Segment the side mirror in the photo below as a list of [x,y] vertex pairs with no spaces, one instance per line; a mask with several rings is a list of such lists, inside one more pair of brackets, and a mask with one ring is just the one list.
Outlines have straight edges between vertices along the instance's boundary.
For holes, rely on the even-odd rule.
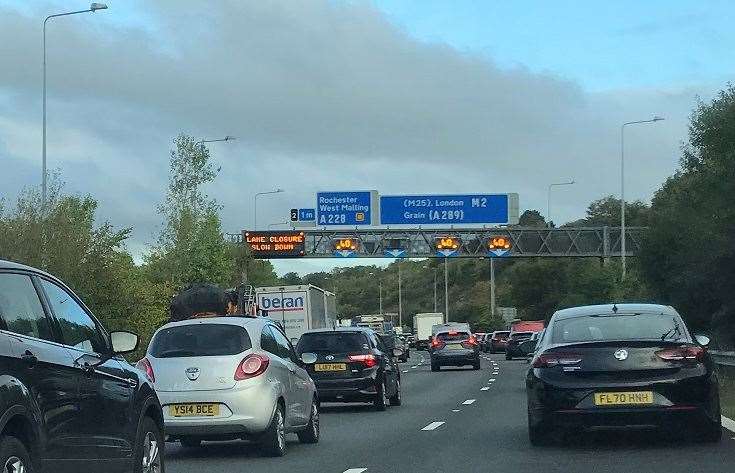
[[138,348],[139,336],[131,332],[123,331],[115,331],[110,333],[113,354],[118,355],[134,352]]
[[301,356],[301,360],[303,363],[307,365],[316,363],[317,359],[317,355],[313,353],[310,353],[306,352],[308,353],[303,353]]
[[403,356],[404,352],[402,349],[398,348],[393,348],[392,351],[392,356],[395,357],[399,357]]
[[695,335],[695,337],[697,343],[704,347],[706,347],[710,344],[711,340],[708,336],[700,334]]

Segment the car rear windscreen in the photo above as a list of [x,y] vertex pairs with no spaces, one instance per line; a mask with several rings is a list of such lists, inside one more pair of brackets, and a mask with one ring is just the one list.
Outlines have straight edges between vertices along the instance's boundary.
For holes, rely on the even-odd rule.
[[498,338],[507,337],[509,336],[510,332],[505,331],[503,332],[496,332],[494,335],[494,337]]
[[173,327],[161,330],[152,341],[150,353],[153,357],[160,358],[216,356],[236,355],[252,348],[251,340],[246,330],[240,326],[224,324],[198,324],[196,325],[186,325]]
[[436,338],[442,341],[463,341],[469,339],[470,335],[466,332],[444,332],[437,334]]
[[511,335],[512,340],[513,339],[526,338],[530,338],[533,334],[535,332],[516,332]]
[[362,352],[370,349],[367,338],[364,334],[356,332],[326,332],[324,333],[309,333],[302,335],[297,345],[297,351],[299,355],[303,353],[349,353]]
[[623,314],[619,315],[583,316],[555,321],[553,329],[553,343],[601,341],[620,340],[675,340],[686,339],[685,329],[677,317],[671,315],[655,314]]

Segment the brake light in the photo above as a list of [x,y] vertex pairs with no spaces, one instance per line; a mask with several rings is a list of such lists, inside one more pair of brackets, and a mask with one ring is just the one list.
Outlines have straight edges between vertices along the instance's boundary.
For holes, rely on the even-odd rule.
[[434,338],[431,343],[432,348],[437,349],[441,349],[444,347],[445,343],[442,341],[436,338]]
[[457,335],[458,332],[455,330],[451,330],[447,333],[450,335]]
[[368,369],[377,365],[377,360],[374,354],[354,354],[352,355],[348,355],[348,360],[351,362],[356,362],[363,363]]
[[136,368],[144,372],[148,378],[152,383],[155,383],[155,375],[152,366],[147,358],[143,358],[136,363]]
[[566,353],[550,353],[546,354],[539,354],[534,360],[532,366],[535,368],[550,368],[558,366],[569,366],[581,363],[582,359],[581,355]]
[[269,364],[269,359],[267,356],[258,354],[250,354],[238,364],[234,376],[235,381],[240,381],[259,376],[265,372]]
[[467,340],[461,343],[466,348],[472,348],[477,346],[478,344],[477,340],[475,336],[472,336]]
[[656,355],[663,360],[668,361],[703,361],[705,352],[703,348],[696,346],[685,346],[674,348],[661,350],[656,352]]

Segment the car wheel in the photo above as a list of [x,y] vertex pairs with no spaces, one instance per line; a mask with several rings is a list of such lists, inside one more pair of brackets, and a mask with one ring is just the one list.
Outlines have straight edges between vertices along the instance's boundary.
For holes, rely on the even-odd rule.
[[145,417],[142,422],[137,441],[134,459],[134,472],[139,473],[162,473],[165,471],[164,462],[164,453],[163,449],[165,444],[162,430],[154,420],[149,417]]
[[400,380],[396,380],[396,392],[394,396],[393,396],[389,399],[391,407],[392,406],[399,406],[402,404],[401,391]]
[[194,437],[183,437],[179,439],[179,440],[182,446],[186,448],[192,448],[190,449],[200,448],[202,440],[200,438]]
[[297,435],[301,443],[306,443],[313,444],[318,443],[320,434],[320,429],[319,408],[317,400],[315,398],[312,402],[309,424],[305,430],[297,432]]
[[722,435],[722,426],[721,421],[717,422],[711,422],[703,429],[701,434],[701,438],[703,442],[712,443],[716,443],[721,441]]
[[439,365],[432,363],[431,366],[431,370],[432,372],[436,372],[440,370],[440,369]]
[[270,424],[262,436],[261,440],[261,444],[266,454],[275,457],[280,457],[285,455],[286,450],[284,410],[280,403],[277,406]]
[[481,366],[480,362],[478,359],[473,365],[473,369],[476,370],[480,370]]
[[510,353],[508,352],[506,352],[505,357],[506,360],[512,360],[512,357]]
[[33,473],[33,469],[28,451],[21,441],[11,436],[2,436],[0,439],[0,462],[3,466],[2,473]]
[[381,383],[377,386],[376,393],[376,397],[374,401],[374,405],[377,411],[385,411],[388,404],[388,400],[386,390],[385,382],[381,380]]

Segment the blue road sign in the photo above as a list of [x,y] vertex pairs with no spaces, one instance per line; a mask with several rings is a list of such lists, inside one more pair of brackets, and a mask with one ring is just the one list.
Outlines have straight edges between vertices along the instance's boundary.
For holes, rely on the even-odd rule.
[[511,251],[508,249],[495,249],[493,250],[489,250],[488,252],[488,256],[493,257],[503,257],[510,256]]
[[349,258],[352,257],[356,257],[356,252],[351,250],[338,250],[334,252],[335,257]]
[[436,255],[438,257],[443,257],[443,258],[456,256],[460,253],[459,252],[458,250],[448,249],[440,249],[442,250],[437,250]]
[[312,208],[301,208],[303,209],[298,209],[298,217],[299,221],[314,221],[316,218],[316,210]]
[[386,249],[385,248],[384,253],[386,257],[399,258],[404,258],[406,254],[406,250],[402,249]]
[[380,223],[384,225],[434,225],[457,224],[504,224],[517,223],[517,194],[471,194],[467,195],[420,195],[380,196],[381,210]]
[[341,226],[372,225],[376,224],[378,211],[376,208],[378,204],[377,199],[377,191],[359,191],[357,192],[321,192],[317,193],[317,225],[322,226]]

